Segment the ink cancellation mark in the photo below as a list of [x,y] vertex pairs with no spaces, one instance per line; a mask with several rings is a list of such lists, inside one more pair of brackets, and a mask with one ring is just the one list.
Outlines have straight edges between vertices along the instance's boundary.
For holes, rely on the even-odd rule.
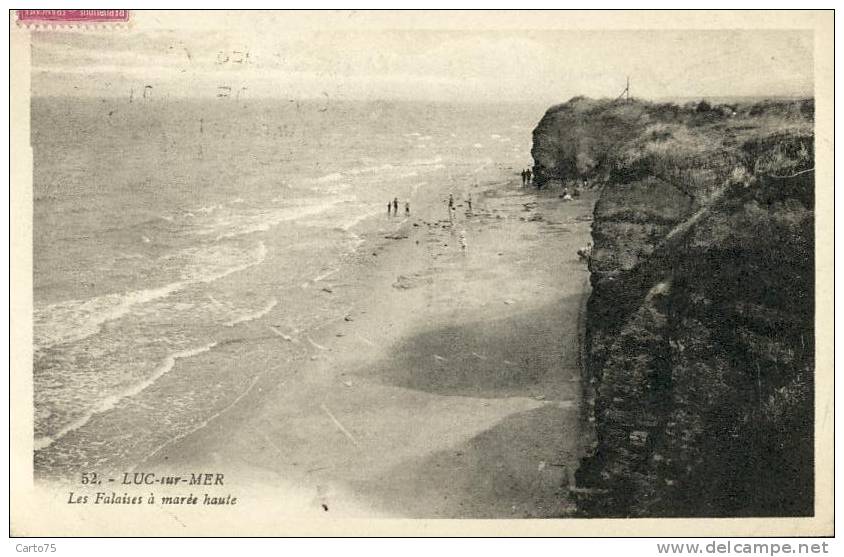
[[130,16],[130,10],[121,9],[25,9],[16,11],[19,24],[30,25],[84,26],[91,25],[128,23]]

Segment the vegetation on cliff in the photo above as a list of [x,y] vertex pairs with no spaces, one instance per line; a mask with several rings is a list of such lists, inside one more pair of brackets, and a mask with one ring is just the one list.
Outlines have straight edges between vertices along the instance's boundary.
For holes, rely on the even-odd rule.
[[585,459],[577,475],[581,512],[588,516],[784,516],[813,514],[814,240],[814,183],[813,100],[775,101],[744,105],[626,103],[578,98],[549,109],[533,133],[536,181],[543,187],[584,177],[604,187],[593,220],[594,249],[590,266],[593,291],[587,308],[586,363],[596,438],[594,452]]

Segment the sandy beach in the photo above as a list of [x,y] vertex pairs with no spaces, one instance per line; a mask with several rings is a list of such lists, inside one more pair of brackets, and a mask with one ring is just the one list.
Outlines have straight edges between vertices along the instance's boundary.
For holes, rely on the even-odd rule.
[[[514,171],[491,167],[477,182],[457,189],[431,188],[417,198],[412,216],[383,217],[383,226],[365,238],[354,259],[337,272],[302,288],[343,310],[342,316],[304,334],[286,330],[272,311],[250,324],[255,337],[236,343],[239,365],[268,368],[237,401],[189,435],[165,445],[134,470],[163,472],[224,471],[228,491],[239,494],[242,506],[271,498],[279,513],[287,516],[469,518],[566,516],[572,509],[567,493],[581,450],[581,395],[578,344],[579,313],[588,294],[588,273],[575,251],[589,240],[593,192],[569,203],[558,198],[558,192],[523,188]],[[448,222],[445,198],[453,191],[458,211],[453,224]],[[187,365],[213,369],[215,355],[193,357]],[[474,201],[471,213],[465,201],[470,192]]]

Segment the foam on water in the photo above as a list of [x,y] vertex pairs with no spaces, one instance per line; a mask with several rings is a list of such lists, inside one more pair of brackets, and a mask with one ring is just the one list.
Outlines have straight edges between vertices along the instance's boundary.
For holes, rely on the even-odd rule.
[[196,282],[208,283],[259,264],[267,257],[267,247],[260,241],[253,249],[245,252],[235,247],[209,247],[184,250],[178,256],[187,262],[181,280],[158,287],[125,293],[105,295],[86,300],[69,300],[48,305],[34,310],[34,342],[36,351],[57,345],[81,340],[98,333],[104,324],[128,315],[136,307],[169,296]]
[[110,294],[86,300],[71,300],[55,303],[42,308],[34,308],[34,342],[36,351],[60,344],[81,340],[97,333],[103,324],[126,315],[134,306],[164,297],[183,288],[186,282],[176,282],[158,288],[141,290],[124,294]]
[[257,311],[244,314],[225,323],[225,326],[229,327],[233,327],[238,324],[256,320],[266,315],[276,307],[278,303],[277,299],[273,298],[264,307]]
[[119,393],[103,399],[81,417],[65,426],[52,436],[48,436],[36,438],[34,442],[35,451],[46,448],[69,433],[85,425],[96,415],[112,409],[122,400],[137,395],[151,385],[161,377],[173,369],[177,360],[192,357],[209,351],[215,347],[217,343],[213,342],[196,348],[175,352],[169,355],[165,359],[153,372],[149,377]]
[[[221,410],[213,414],[192,428],[158,446],[138,464],[142,464],[150,459],[166,447],[171,445],[177,442],[191,434],[204,428],[211,422],[228,411],[240,402],[243,398],[249,394],[261,378],[261,375],[254,377],[248,387],[226,406]],[[133,472],[137,466],[131,466],[128,472]]]
[[[188,101],[168,108],[163,118],[152,118],[144,107],[133,105],[117,113],[125,125],[117,126],[103,118],[101,102],[38,100],[33,109],[35,162],[39,171],[34,178],[36,285],[34,386],[36,446],[39,450],[88,423],[72,443],[59,443],[39,452],[43,470],[62,473],[86,462],[106,462],[127,469],[167,440],[202,426],[255,384],[255,378],[228,373],[229,351],[218,347],[211,373],[182,378],[178,361],[214,348],[240,334],[235,326],[275,315],[283,304],[285,326],[309,329],[314,318],[309,305],[285,297],[305,281],[312,286],[342,270],[346,256],[363,245],[371,229],[383,226],[383,200],[410,197],[413,211],[417,187],[439,183],[436,173],[456,162],[447,180],[459,180],[485,159],[508,163],[511,149],[525,149],[524,140],[504,143],[503,131],[515,120],[510,105],[491,116],[489,108],[404,106],[376,107],[364,103],[332,106],[332,120],[303,102],[293,115],[286,102],[222,113],[215,104]],[[172,414],[148,416],[150,428],[133,430],[138,442],[125,445],[116,426],[142,410],[130,401],[168,409]],[[93,152],[120,161],[96,174],[72,161],[86,160]],[[70,111],[81,118],[56,131],[54,121]],[[153,133],[136,137],[127,131],[150,125]],[[524,112],[526,131],[540,113]],[[272,260],[273,269],[245,270]],[[203,117],[207,124],[201,137],[195,123]],[[487,151],[475,150],[474,141],[485,143]],[[102,448],[110,444],[121,447],[116,453]],[[168,137],[166,147],[154,138]]]
[[347,231],[354,227],[354,226],[367,219],[373,217],[382,213],[382,208],[381,210],[380,205],[378,209],[372,209],[368,211],[361,212],[343,222],[339,228],[344,231]]
[[336,205],[354,199],[350,196],[328,199],[306,205],[265,210],[257,210],[247,211],[221,216],[215,221],[196,231],[200,235],[211,235],[216,234],[215,240],[218,241],[270,230],[282,223],[320,214],[331,209]]

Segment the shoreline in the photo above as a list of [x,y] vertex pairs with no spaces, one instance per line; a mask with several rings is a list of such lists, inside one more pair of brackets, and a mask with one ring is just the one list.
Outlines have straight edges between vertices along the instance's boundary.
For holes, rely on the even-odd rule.
[[[213,351],[177,363],[179,368],[130,403],[139,413],[157,394],[185,384],[207,385],[209,372],[234,389],[187,431],[158,441],[144,456],[121,470],[167,474],[205,470],[224,472],[244,501],[272,505],[290,516],[321,514],[323,503],[334,511],[331,516],[456,517],[570,517],[575,510],[569,493],[583,448],[579,357],[582,316],[578,315],[588,296],[588,273],[574,252],[588,240],[593,195],[567,205],[555,193],[519,187],[512,169],[489,163],[417,189],[410,217],[371,216],[344,231],[360,239],[357,248],[298,287],[299,305],[318,304],[309,326],[292,327],[285,320],[285,293],[272,296],[281,301],[251,320],[237,324]],[[93,430],[116,419],[128,425],[139,422],[122,408],[118,416],[95,416],[88,425]],[[249,282],[272,284],[274,261],[269,257],[265,269],[252,269]],[[453,225],[446,220],[445,200],[451,190],[459,212]],[[573,271],[585,273],[582,280],[558,282]],[[464,204],[469,192],[475,201],[472,214]],[[271,231],[265,238],[272,254]]]
[[[586,278],[560,287],[550,281],[561,268],[587,270],[576,258],[576,247],[588,240],[592,198],[565,205],[554,193],[523,188],[499,178],[461,186],[476,199],[472,216],[461,212],[453,229],[443,219],[431,220],[448,185],[428,191],[427,202],[408,219],[367,235],[352,266],[313,284],[326,284],[329,297],[343,297],[349,312],[299,335],[303,352],[290,360],[288,373],[265,373],[242,400],[180,440],[169,443],[134,468],[141,471],[224,469],[240,490],[291,515],[323,514],[323,505],[335,511],[329,516],[460,517],[571,517],[574,505],[567,493],[582,454],[580,370],[578,366],[580,311],[588,294]],[[524,256],[541,257],[541,279],[536,283],[528,277],[538,266]],[[458,231],[468,236],[468,255],[459,247]],[[550,232],[564,239],[561,246],[542,237]]]

